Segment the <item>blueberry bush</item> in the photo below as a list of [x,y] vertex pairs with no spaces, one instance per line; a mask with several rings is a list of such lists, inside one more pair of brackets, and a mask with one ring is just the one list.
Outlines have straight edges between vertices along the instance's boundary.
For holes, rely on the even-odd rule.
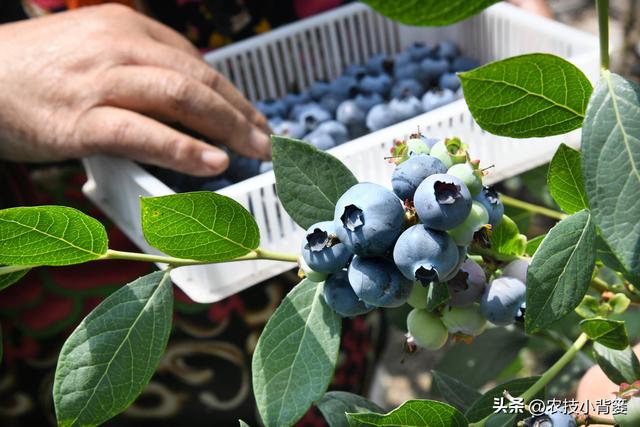
[[[298,254],[274,253],[259,247],[260,232],[252,216],[239,203],[211,191],[196,192],[141,199],[142,231],[147,241],[165,256],[111,250],[103,225],[79,211],[63,206],[18,207],[0,211],[0,290],[17,283],[31,268],[118,259],[162,263],[165,268],[131,282],[108,297],[84,319],[62,347],[52,390],[59,426],[97,426],[126,409],[140,394],[157,367],[171,331],[173,300],[170,271],[188,265],[264,259],[298,263],[302,280],[283,300],[260,336],[252,361],[253,390],[260,415],[265,426],[291,426],[316,404],[330,426],[510,426],[565,427],[592,423],[640,426],[640,363],[629,346],[629,333],[623,315],[630,305],[640,304],[640,201],[640,88],[609,70],[607,0],[598,0],[602,75],[594,88],[579,69],[559,57],[538,53],[509,58],[458,74],[467,103],[477,123],[490,133],[517,138],[552,136],[582,128],[582,152],[561,144],[551,162],[547,179],[549,191],[561,212],[508,197],[482,185],[486,170],[468,154],[465,142],[456,138],[433,140],[418,132],[393,146],[390,160],[397,165],[387,186],[358,181],[339,160],[306,142],[280,137],[273,137],[273,165],[279,198],[291,218],[306,231]],[[407,352],[439,350],[450,340],[457,341],[431,375],[441,400],[410,400],[388,413],[363,397],[343,392],[327,392],[337,362],[342,319],[380,308],[406,307]],[[619,388],[629,410],[615,418],[571,413],[566,408],[533,416],[527,413],[531,399],[545,397],[559,376],[568,375],[573,362],[593,359]],[[381,13],[408,25],[447,25],[475,14],[496,1],[448,1],[446,7],[433,0],[365,1]],[[514,377],[521,367],[511,361],[528,340],[556,344],[563,351],[540,376]],[[504,208],[543,215],[558,222],[545,233],[528,240]],[[504,397],[507,407],[522,401],[525,413],[495,413],[493,404]],[[388,82],[372,78],[365,85],[388,89]],[[482,393],[478,391],[490,379],[497,385]],[[437,54],[429,66],[437,68]]]

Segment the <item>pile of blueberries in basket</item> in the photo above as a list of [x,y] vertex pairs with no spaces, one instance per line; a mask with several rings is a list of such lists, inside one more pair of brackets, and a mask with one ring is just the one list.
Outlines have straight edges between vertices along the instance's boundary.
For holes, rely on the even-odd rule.
[[[407,303],[413,307],[407,319],[410,344],[433,350],[440,348],[446,343],[450,334],[456,339],[469,340],[483,332],[489,321],[498,326],[511,324],[524,316],[525,285],[528,261],[520,259],[487,270],[466,255],[470,245],[486,245],[491,232],[502,220],[504,207],[497,193],[482,183],[483,174],[478,161],[470,161],[466,146],[459,139],[433,140],[417,134],[404,141],[397,141],[392,149],[392,159],[397,165],[392,175],[391,190],[376,184],[365,182],[354,185],[338,199],[332,221],[319,222],[308,229],[302,242],[301,269],[309,280],[324,282],[324,297],[327,304],[340,315],[347,317],[363,314],[377,307],[397,307]],[[438,292],[438,287],[446,287],[449,298],[428,310],[429,290]]]
[[[416,42],[395,56],[384,54],[373,55],[365,64],[350,65],[333,81],[316,81],[304,92],[290,93],[281,99],[271,99],[258,102],[254,106],[267,117],[274,134],[307,141],[319,149],[326,150],[358,137],[435,109],[461,98],[460,81],[455,73],[476,68],[480,64],[475,60],[461,55],[460,49],[454,42],[444,41],[432,47]],[[271,163],[232,154],[228,171],[219,177],[211,178],[200,178],[185,176],[152,167],[149,171],[177,192],[204,190],[215,191],[272,169]]]

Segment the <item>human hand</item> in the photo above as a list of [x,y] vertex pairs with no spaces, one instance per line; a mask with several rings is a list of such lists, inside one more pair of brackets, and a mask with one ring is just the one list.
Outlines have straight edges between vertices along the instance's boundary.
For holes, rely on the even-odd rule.
[[265,159],[270,159],[269,129],[265,118],[223,77],[205,63],[195,48],[183,37],[169,28],[123,6],[110,4],[0,26],[0,158],[16,161],[53,161],[102,153],[117,155],[199,176],[220,174],[228,166],[228,157],[223,150],[173,129],[162,122],[179,123],[243,155]]

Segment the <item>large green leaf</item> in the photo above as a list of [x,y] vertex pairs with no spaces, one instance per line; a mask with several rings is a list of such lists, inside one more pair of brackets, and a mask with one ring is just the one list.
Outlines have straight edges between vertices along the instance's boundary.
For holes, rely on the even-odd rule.
[[524,254],[526,247],[526,236],[520,234],[518,227],[514,221],[506,215],[503,216],[501,221],[491,234],[491,249],[495,257],[499,259],[503,258],[506,260],[510,259],[514,256],[519,256]]
[[223,261],[230,260],[246,254],[258,247],[260,236],[256,221],[245,208],[231,198],[212,192],[204,191],[141,199],[142,227],[144,235],[149,244],[172,256],[203,261]]
[[274,171],[278,196],[286,211],[298,225],[305,229],[318,222],[333,219],[336,202],[345,191],[357,183],[357,180],[348,168],[337,159],[331,155],[318,150],[309,144],[301,141],[274,136],[272,152]]
[[[27,274],[31,270],[28,268],[23,269],[6,274],[0,274],[0,292],[18,281]],[[0,267],[0,271],[2,268],[6,268],[8,267]],[[15,266],[10,266],[9,268],[11,268]]]
[[528,269],[527,280],[525,328],[528,334],[545,328],[574,310],[580,303],[588,289],[595,262],[595,247],[596,231],[589,211],[583,210],[561,221],[551,229],[536,252]]
[[483,129],[494,134],[518,138],[541,137],[566,133],[581,126],[592,89],[590,82],[577,67],[563,59],[549,54],[534,53],[510,58],[491,63],[471,71],[459,74],[467,103],[474,118]]
[[45,265],[58,266],[82,263],[99,258],[107,252],[108,239],[103,225],[96,220],[75,209],[62,206],[38,206],[36,207],[19,207],[0,210],[0,264],[13,265],[25,265],[38,266]]
[[571,148],[564,144],[561,144],[554,155],[549,167],[548,178],[548,185],[549,191],[556,202],[566,213],[572,214],[589,207],[584,187],[581,169],[581,159],[580,152]]
[[332,378],[337,361],[341,330],[341,318],[325,304],[322,293],[323,285],[305,279],[288,294],[269,320],[258,341],[252,363],[253,389],[259,411],[265,426],[290,426],[300,419],[312,404],[323,396]]
[[489,6],[500,0],[452,0],[445,3],[438,0],[362,0],[364,2],[383,15],[403,24],[417,26],[440,26],[452,24],[467,18],[478,13]]
[[609,71],[604,71],[589,103],[582,133],[583,173],[586,191],[595,222],[601,230],[604,237],[627,270],[634,275],[640,275],[640,220],[640,164],[640,87]]
[[629,346],[628,334],[625,325],[625,321],[620,321],[601,318],[592,318],[590,319],[586,319],[580,322],[580,327],[587,335],[591,339],[607,347],[617,350],[623,350]]
[[349,427],[349,423],[346,414],[348,412],[367,412],[384,413],[384,410],[374,403],[363,397],[352,393],[337,391],[326,392],[316,405],[321,412],[326,421],[330,427]]
[[56,369],[53,394],[57,419],[60,426],[95,426],[104,422],[126,409],[143,390],[153,374],[165,349],[171,329],[173,310],[172,285],[168,271],[158,271],[142,277],[121,288],[108,297],[84,319],[63,345]]
[[616,384],[620,384],[624,382],[630,384],[640,379],[640,363],[632,349],[628,346],[621,350],[611,349],[595,341],[593,348],[593,353],[596,361],[600,367],[610,380]]
[[481,397],[481,393],[453,377],[443,373],[434,370],[432,373],[433,384],[440,395],[448,402],[459,410],[461,411],[465,411],[472,406],[475,401]]
[[386,414],[366,413],[346,413],[351,426],[391,426],[414,427],[466,427],[468,422],[463,414],[453,407],[447,404],[441,402],[429,400],[410,400],[405,402],[399,407]]
[[[530,377],[528,378],[521,378],[506,382],[491,389],[484,394],[465,412],[465,415],[470,422],[477,422],[494,413],[495,412],[494,403],[494,399],[503,397],[503,392],[508,391],[510,395],[516,397],[522,394],[536,382],[540,377]],[[505,404],[509,402],[504,398]],[[542,392],[542,396],[544,396],[544,389]]]
[[504,328],[492,328],[475,338],[472,344],[458,343],[451,347],[435,367],[436,370],[458,378],[464,378],[466,384],[471,387],[478,388],[495,379],[517,356],[528,340],[520,331],[510,331]]

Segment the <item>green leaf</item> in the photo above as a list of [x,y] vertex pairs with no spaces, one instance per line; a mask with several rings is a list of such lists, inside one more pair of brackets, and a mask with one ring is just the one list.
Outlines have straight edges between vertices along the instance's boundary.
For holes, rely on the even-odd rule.
[[580,322],[580,326],[590,339],[607,347],[617,350],[623,350],[629,346],[628,336],[624,321],[620,321],[598,318],[594,318],[592,319],[586,319]]
[[581,127],[592,88],[588,79],[577,67],[563,59],[549,54],[534,53],[510,58],[491,63],[471,71],[459,74],[466,101],[474,118],[483,129],[493,134],[518,138],[541,137],[563,134]]
[[172,325],[173,303],[172,285],[168,271],[158,271],[142,277],[121,288],[108,297],[84,319],[63,345],[56,369],[53,393],[58,424],[64,427],[73,426],[99,425],[126,409],[144,389],[154,372],[165,349]]
[[245,422],[243,420],[239,420],[239,426],[242,427],[249,427],[249,425]]
[[233,199],[213,192],[204,191],[157,197],[141,198],[142,229],[147,242],[151,245],[169,255],[176,257],[215,262],[231,260],[250,252],[258,247],[260,239],[259,231],[255,220],[245,208]]
[[640,197],[640,131],[638,119],[640,115],[640,87],[609,71],[603,71],[602,76],[589,103],[582,133],[583,172],[586,191],[594,218],[604,237],[627,271],[635,275],[640,275],[640,221]]
[[253,388],[257,406],[265,426],[291,426],[304,415],[313,402],[322,397],[331,381],[338,356],[341,328],[341,318],[325,304],[323,296],[323,285],[305,279],[288,294],[269,320],[258,341],[252,362]]
[[348,168],[337,159],[331,155],[318,150],[309,144],[301,141],[274,136],[272,151],[274,171],[278,196],[286,211],[296,223],[305,229],[318,222],[333,219],[336,202],[343,193],[358,182]]
[[349,427],[349,423],[346,414],[348,412],[369,412],[382,413],[385,411],[374,403],[363,397],[352,393],[337,391],[326,392],[316,405],[321,412],[326,421],[330,427]]
[[437,0],[362,0],[379,13],[405,25],[420,26],[442,26],[452,24],[467,18],[478,13],[493,4],[500,0],[455,0],[449,1],[445,4]]
[[[494,413],[494,398],[498,398],[503,397],[503,391],[508,391],[510,395],[516,397],[522,394],[536,382],[540,377],[529,377],[527,378],[521,378],[506,382],[491,389],[484,394],[466,411],[465,415],[470,422],[477,422]],[[508,402],[505,398],[505,403],[509,403]]]
[[597,342],[593,346],[593,353],[596,361],[600,367],[610,380],[616,384],[620,384],[624,382],[630,384],[640,379],[640,363],[632,349],[628,346],[621,350],[617,350],[609,348]]
[[551,229],[534,256],[528,269],[527,280],[525,330],[530,333],[543,329],[565,316],[578,306],[587,292],[595,263],[595,244],[596,232],[589,211],[583,210],[561,221]]
[[433,370],[432,375],[433,384],[440,395],[448,402],[459,410],[461,411],[465,411],[472,406],[475,401],[481,397],[481,393],[455,378],[441,372]]
[[[0,291],[1,291],[20,280],[23,277],[31,270],[27,268],[22,270],[16,271],[6,274],[0,275]],[[3,267],[0,267],[1,271]]]
[[405,402],[399,407],[386,414],[364,413],[346,413],[351,425],[378,426],[431,427],[466,427],[468,423],[464,415],[453,407],[444,403],[430,400],[410,400]]
[[[451,297],[448,286],[444,283],[431,283],[427,292],[427,310],[432,311],[441,305],[447,302]],[[418,282],[413,286],[419,286]]]
[[600,304],[599,300],[594,297],[590,295],[586,295],[574,311],[581,317],[586,318],[591,318],[600,315]]
[[503,328],[492,328],[475,338],[471,344],[458,343],[451,347],[434,368],[438,371],[460,378],[464,378],[466,384],[471,387],[479,388],[497,377],[518,355],[522,347],[526,345],[528,339],[518,331],[510,331]]
[[549,167],[548,178],[548,187],[552,196],[560,208],[570,215],[584,209],[588,209],[588,203],[584,187],[581,168],[581,157],[580,152],[571,148],[564,144],[561,144],[554,155]]
[[40,266],[44,265],[59,266],[82,263],[99,258],[107,252],[108,239],[103,224],[75,209],[62,206],[38,206],[36,207],[19,207],[0,210],[0,264]]
[[502,220],[491,234],[491,251],[499,255],[496,257],[500,259],[500,254],[509,257],[514,255],[519,256],[524,254],[526,247],[526,237],[520,233],[518,228],[514,221],[506,215],[503,215]]
[[546,236],[546,234],[542,235],[541,235],[534,237],[534,238],[527,241],[526,250],[525,248],[525,253],[529,255],[529,256],[533,256],[541,244],[543,240]]

